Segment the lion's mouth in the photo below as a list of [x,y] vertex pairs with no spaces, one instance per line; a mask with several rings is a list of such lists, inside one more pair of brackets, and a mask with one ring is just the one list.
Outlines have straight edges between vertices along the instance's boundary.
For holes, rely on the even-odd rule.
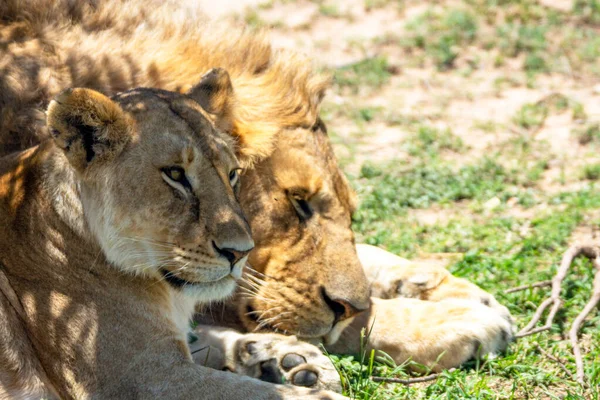
[[230,274],[223,277],[214,281],[191,281],[177,276],[172,272],[162,267],[159,271],[166,282],[170,285],[176,288],[180,288],[192,286],[201,286],[215,284],[226,279]]
[[251,325],[246,327],[256,332],[259,331],[264,332],[262,331],[281,333],[288,334],[286,333],[294,331],[296,336],[305,340],[314,339],[321,339],[331,332],[332,328],[330,326],[326,331],[326,333],[320,332],[314,333],[306,332],[300,329],[290,329],[290,326],[286,329],[278,324],[273,325],[257,316],[261,314],[261,312],[256,310],[251,304],[247,304],[245,308],[245,314],[250,322],[255,325],[252,329]]
[[247,305],[246,306],[246,314],[251,321],[256,324],[260,326],[261,322],[258,317],[257,314],[256,310],[249,304]]
[[191,282],[176,276],[171,272],[163,268],[162,267],[159,271],[167,283],[177,288],[182,288],[182,287],[196,284],[193,282]]

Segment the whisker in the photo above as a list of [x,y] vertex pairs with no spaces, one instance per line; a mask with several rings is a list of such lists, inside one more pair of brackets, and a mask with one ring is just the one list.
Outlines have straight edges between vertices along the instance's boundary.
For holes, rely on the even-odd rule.
[[258,271],[252,267],[248,262],[245,270],[251,273],[255,274],[264,278],[271,279],[275,281],[278,281],[275,278]]

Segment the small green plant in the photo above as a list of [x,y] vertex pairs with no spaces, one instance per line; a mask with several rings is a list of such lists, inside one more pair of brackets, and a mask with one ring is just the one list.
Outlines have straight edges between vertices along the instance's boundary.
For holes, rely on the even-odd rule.
[[573,11],[576,15],[580,15],[586,22],[591,23],[600,23],[600,0],[575,0],[573,4]]
[[527,130],[532,129],[536,129],[540,127],[544,122],[548,114],[548,109],[546,105],[541,103],[529,103],[524,105],[518,110],[516,115],[513,118],[513,122],[517,125]]
[[335,18],[337,18],[341,16],[341,14],[338,8],[335,4],[323,4],[319,5],[319,13],[324,16]]
[[381,394],[378,390],[382,383],[373,382],[370,378],[374,375],[376,359],[376,350],[368,351],[367,344],[375,323],[374,320],[369,328],[362,328],[360,332],[360,349],[357,360],[352,356],[345,356],[331,355],[325,349],[325,354],[329,357],[340,375],[343,384],[344,394],[354,399],[374,400],[379,398]]
[[583,33],[579,31],[580,35],[584,35],[583,36],[576,45],[577,45],[578,54],[581,59],[586,62],[596,62],[600,56],[600,37],[594,31],[590,30],[585,30]]
[[356,110],[353,110],[352,115],[352,119],[360,123],[363,122],[369,122],[373,121],[376,117],[378,115],[382,112],[382,107],[363,107]]
[[508,23],[497,28],[498,46],[502,54],[508,57],[515,57],[522,53],[525,54],[524,66],[525,71],[529,73],[545,72],[549,70],[548,61],[548,43],[546,39],[548,27],[534,24]]
[[590,165],[585,165],[583,169],[583,176],[585,179],[592,180],[598,180],[600,177],[600,164],[592,164]]
[[366,11],[370,11],[376,9],[383,8],[390,4],[393,0],[365,0],[365,9]]
[[499,127],[497,123],[495,121],[489,120],[480,120],[474,122],[473,127],[487,133],[493,133],[497,132]]
[[260,28],[266,25],[256,10],[249,8],[248,8],[245,13],[244,17],[244,21],[249,27],[254,28]]
[[596,144],[600,143],[600,124],[596,123],[595,124],[591,124],[579,129],[575,129],[572,133],[578,140],[580,144],[584,145],[592,143],[596,143]]
[[415,156],[425,153],[431,156],[437,156],[441,150],[447,150],[458,153],[459,153],[466,148],[461,138],[454,135],[450,129],[441,130],[428,126],[420,126],[414,134],[408,138],[408,153]]
[[374,88],[378,88],[388,81],[391,76],[390,67],[386,58],[382,56],[376,56],[378,57],[368,58],[344,67],[339,68],[334,71],[334,80],[337,85],[341,87],[346,87],[352,89],[355,93],[362,86]]
[[461,9],[453,9],[442,13],[438,13],[431,11],[426,12],[407,24],[407,29],[409,36],[404,42],[404,47],[416,47],[424,49],[427,54],[432,58],[439,69],[444,70],[452,68],[457,57],[462,47],[473,42],[476,36],[478,28],[477,22],[474,16],[468,11]]

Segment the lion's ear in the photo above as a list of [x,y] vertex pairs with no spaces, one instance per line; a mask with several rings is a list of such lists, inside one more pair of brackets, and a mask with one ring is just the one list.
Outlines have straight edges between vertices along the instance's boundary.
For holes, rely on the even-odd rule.
[[69,161],[76,170],[83,172],[90,166],[112,159],[123,150],[125,146],[131,139],[133,132],[131,118],[122,110],[119,105],[101,93],[88,89],[76,88],[65,90],[54,98],[49,105],[47,113],[47,125],[56,145],[64,151]]
[[200,104],[204,110],[215,116],[215,123],[218,128],[226,132],[231,132],[233,126],[232,115],[231,111],[234,99],[234,92],[230,77],[227,71],[221,68],[213,68],[201,77],[200,82],[187,91],[186,95]]

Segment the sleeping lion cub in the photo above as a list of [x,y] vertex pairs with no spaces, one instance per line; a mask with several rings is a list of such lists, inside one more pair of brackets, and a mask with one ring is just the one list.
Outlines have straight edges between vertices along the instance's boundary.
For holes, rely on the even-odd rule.
[[303,398],[337,398],[336,394],[268,383],[195,365],[186,342],[187,324],[196,301],[212,301],[230,296],[253,244],[249,227],[237,201],[239,166],[226,136],[215,129],[210,117],[200,106],[222,81],[214,71],[186,95],[151,89],[136,89],[109,97],[88,89],[68,89],[48,105],[47,122],[52,138],[31,149],[0,159],[0,398],[123,399],[182,399],[205,398],[246,399]]

